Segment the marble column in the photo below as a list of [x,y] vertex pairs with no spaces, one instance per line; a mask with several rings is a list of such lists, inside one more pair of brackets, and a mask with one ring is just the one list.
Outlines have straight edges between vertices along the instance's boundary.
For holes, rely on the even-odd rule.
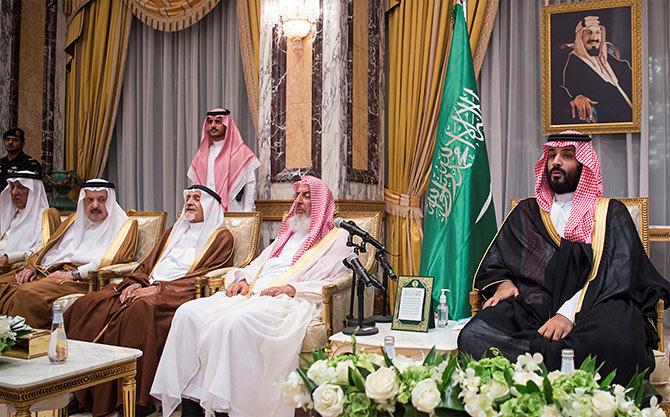
[[[384,169],[384,143],[383,16],[382,0],[322,0],[319,19],[313,24],[312,33],[302,40],[287,39],[282,33],[275,1],[264,0],[261,6],[261,24],[259,157],[262,163],[259,169],[259,208],[266,218],[278,219],[292,196],[291,182],[295,176],[307,173],[322,178],[332,190],[340,210],[383,211]],[[264,236],[271,235],[275,226],[265,225]]]
[[[0,133],[16,125],[18,114],[19,50],[21,14],[21,0],[0,0]],[[0,152],[1,156],[5,154],[4,147]]]

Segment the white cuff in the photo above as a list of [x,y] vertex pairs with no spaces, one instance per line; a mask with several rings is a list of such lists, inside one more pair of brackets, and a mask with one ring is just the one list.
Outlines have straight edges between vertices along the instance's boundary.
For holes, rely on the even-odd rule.
[[565,302],[563,304],[556,313],[568,318],[574,325],[575,319],[575,313],[577,305],[581,291],[578,291],[575,295]]
[[89,272],[93,271],[97,268],[97,264],[92,262],[78,267],[77,269],[80,273],[80,277],[83,279],[87,278]]
[[25,260],[30,256],[31,252],[29,251],[16,251],[14,252],[10,252],[5,254],[8,258],[8,263],[11,264],[24,261]]

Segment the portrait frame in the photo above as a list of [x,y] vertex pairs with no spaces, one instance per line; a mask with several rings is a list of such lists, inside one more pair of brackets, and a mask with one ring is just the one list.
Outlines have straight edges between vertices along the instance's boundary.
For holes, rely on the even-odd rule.
[[[593,0],[577,3],[542,6],[541,17],[541,105],[542,109],[541,122],[542,134],[547,135],[571,129],[590,134],[623,133],[639,132],[641,124],[642,94],[641,74],[642,70],[642,0]],[[614,69],[617,65],[624,70],[611,69],[615,73],[623,74],[621,82],[617,79],[619,86],[607,85],[608,88],[617,88],[621,93],[622,100],[617,96],[610,108],[604,107],[607,103],[598,103],[605,122],[572,122],[570,99],[572,93],[576,95],[576,91],[562,87],[571,72],[568,68],[568,58],[577,63],[571,68],[577,68],[581,60],[571,52],[569,42],[575,43],[575,29],[578,22],[587,15],[597,15],[607,36],[605,40],[610,46],[609,50],[614,50],[621,53],[617,59],[611,51],[607,57]],[[597,77],[596,71],[587,69],[585,79],[577,80],[572,85],[577,85],[580,81],[592,87],[600,83],[587,83],[588,76]],[[624,114],[630,110],[630,116],[622,116],[622,120],[615,120],[617,114]],[[623,64],[630,66],[630,81],[626,69]],[[619,45],[611,43],[612,39],[619,41]],[[612,92],[601,88],[603,94]],[[623,24],[609,24],[612,20]],[[607,32],[607,24],[614,28]],[[625,112],[616,112],[620,108],[625,108]]]
[[[433,284],[434,278],[429,276],[399,276],[396,287],[396,292],[391,330],[411,331],[418,332],[427,332],[429,327]],[[421,320],[404,320],[400,318],[400,309],[402,301],[402,297],[403,289],[412,287],[425,289],[423,301],[421,308]]]

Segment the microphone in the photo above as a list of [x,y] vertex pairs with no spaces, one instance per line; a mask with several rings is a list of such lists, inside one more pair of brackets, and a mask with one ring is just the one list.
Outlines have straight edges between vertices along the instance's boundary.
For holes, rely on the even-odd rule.
[[371,285],[381,290],[385,290],[384,289],[383,285],[378,281],[374,277],[370,276],[361,263],[359,257],[354,253],[350,253],[345,259],[344,264],[357,273],[357,274],[365,284],[367,286]]
[[356,223],[351,220],[347,221],[339,217],[334,219],[334,223],[336,227],[341,228],[349,232],[349,234],[359,236],[365,242],[370,244],[379,250],[379,251],[386,252],[385,246],[373,237],[367,232],[356,225]]

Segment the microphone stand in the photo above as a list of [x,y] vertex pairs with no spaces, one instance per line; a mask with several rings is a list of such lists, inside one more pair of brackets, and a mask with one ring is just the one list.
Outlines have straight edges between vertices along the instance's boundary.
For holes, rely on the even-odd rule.
[[[352,282],[350,294],[350,300],[349,311],[344,322],[344,327],[359,326],[374,327],[375,322],[371,318],[365,319],[362,318],[363,310],[364,297],[359,296],[358,299],[358,318],[354,319],[354,311],[355,295],[358,291],[364,294],[364,284],[357,279],[358,278],[356,272],[352,269]],[[349,234],[346,245],[353,248],[354,253],[358,256],[361,253],[365,253],[366,251],[365,242],[358,244],[353,241],[353,235]],[[345,260],[344,264],[349,268],[351,267]],[[360,332],[356,334],[362,335]]]
[[[342,333],[348,335],[365,336],[377,334],[380,330],[374,326],[374,321],[370,324],[364,317],[364,301],[365,283],[358,279],[358,274],[354,268],[352,268],[353,274],[352,293],[353,295],[353,284],[357,285],[356,290],[358,304],[357,308],[358,312],[356,320],[352,318],[345,321],[347,326],[343,328]],[[347,261],[346,259],[343,261],[346,267],[352,267]],[[353,308],[353,304],[349,306]]]
[[375,315],[370,318],[377,323],[388,323],[392,322],[392,316],[390,313],[388,298],[389,284],[389,277],[396,279],[392,268],[388,262],[385,255],[385,251],[377,251],[376,256],[383,272],[383,285],[384,289],[382,296],[383,306],[381,315]]

